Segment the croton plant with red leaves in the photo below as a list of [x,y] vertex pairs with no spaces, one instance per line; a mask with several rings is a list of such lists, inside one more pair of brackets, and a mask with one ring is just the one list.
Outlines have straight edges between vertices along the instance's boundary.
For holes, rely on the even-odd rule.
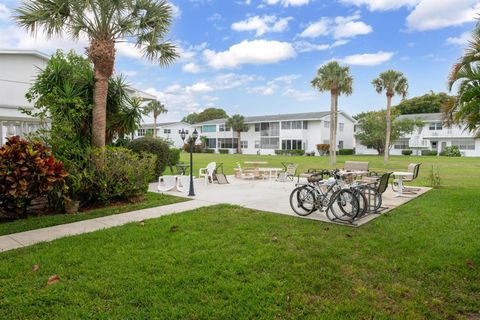
[[32,200],[46,194],[53,189],[55,185],[63,180],[68,174],[64,169],[63,163],[56,160],[52,154],[50,149],[38,142],[31,142],[17,136],[7,137],[7,141],[0,150],[0,204],[7,215],[20,216],[26,214],[26,209]]

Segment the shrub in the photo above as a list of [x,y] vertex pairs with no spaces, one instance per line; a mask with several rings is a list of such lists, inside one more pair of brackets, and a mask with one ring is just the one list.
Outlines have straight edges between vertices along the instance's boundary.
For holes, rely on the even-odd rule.
[[210,153],[211,154],[215,153],[215,149],[205,149],[204,152],[206,153]]
[[219,149],[219,153],[222,154],[229,154],[229,149]]
[[331,144],[318,144],[316,145],[317,151],[318,151],[320,155],[328,154],[329,153],[330,145]]
[[[203,146],[200,144],[195,144],[193,147],[193,153],[202,153],[203,151]],[[183,147],[183,150],[188,153],[190,152],[190,145],[186,143],[185,143]]]
[[179,163],[180,157],[181,149],[177,148],[170,148],[169,151],[168,155],[167,164],[170,167],[172,167]]
[[41,196],[45,195],[50,191],[68,175],[64,169],[63,163],[56,160],[49,149],[39,142],[30,142],[17,136],[7,137],[7,141],[0,150],[0,203],[7,215],[11,215],[15,217],[19,217],[26,214],[26,210],[31,201]]
[[440,153],[441,156],[454,157],[461,157],[461,153],[458,147],[459,146],[451,146],[449,147],[445,147],[443,151],[441,152]]
[[441,180],[439,171],[438,166],[435,166],[435,168],[432,164],[432,166],[427,179],[428,179],[428,185],[433,188],[436,189],[440,188],[441,186]]
[[177,155],[170,155],[171,150],[167,142],[162,139],[158,138],[147,137],[143,137],[134,140],[128,143],[127,147],[137,153],[148,153],[153,154],[157,157],[156,162],[155,171],[155,175],[158,176],[162,175],[166,168],[170,163],[170,161]]
[[305,154],[305,151],[303,150],[276,150],[274,151],[276,155],[280,155],[295,156],[301,156]]
[[422,156],[437,156],[437,151],[433,150],[422,150],[421,153]]
[[414,150],[406,149],[401,151],[402,155],[408,156],[412,155],[413,151]]
[[339,149],[338,152],[339,155],[353,155],[355,154],[354,149]]

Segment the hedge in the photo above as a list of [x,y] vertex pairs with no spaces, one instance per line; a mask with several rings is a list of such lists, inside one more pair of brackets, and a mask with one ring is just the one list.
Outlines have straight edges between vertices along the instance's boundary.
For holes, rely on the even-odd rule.
[[297,156],[301,156],[305,154],[305,150],[276,150],[274,151],[276,155],[280,155]]
[[437,151],[435,150],[422,150],[421,153],[422,156],[437,156]]
[[353,149],[339,149],[338,151],[338,155],[353,155],[355,154],[355,150]]
[[402,155],[403,155],[407,156],[412,155],[413,151],[414,150],[406,149],[401,151]]
[[229,149],[219,149],[219,153],[222,154],[229,154]]

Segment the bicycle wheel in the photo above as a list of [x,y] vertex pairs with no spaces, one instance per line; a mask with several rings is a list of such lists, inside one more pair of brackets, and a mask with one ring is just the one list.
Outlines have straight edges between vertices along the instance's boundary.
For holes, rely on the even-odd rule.
[[367,197],[368,203],[368,210],[366,210],[370,213],[374,213],[378,211],[382,204],[382,195],[374,188],[367,186],[362,188],[362,190],[363,194]]
[[353,191],[358,200],[359,204],[359,213],[358,213],[356,218],[359,218],[363,216],[368,212],[369,208],[369,203],[367,197],[361,189],[355,189],[351,190]]
[[303,216],[307,216],[316,210],[315,199],[315,190],[310,186],[303,186],[295,188],[291,193],[290,196],[290,205],[293,211],[298,215]]
[[357,196],[351,190],[345,189],[337,191],[333,194],[328,208],[335,218],[339,220],[352,222],[356,218],[360,210],[359,202]]

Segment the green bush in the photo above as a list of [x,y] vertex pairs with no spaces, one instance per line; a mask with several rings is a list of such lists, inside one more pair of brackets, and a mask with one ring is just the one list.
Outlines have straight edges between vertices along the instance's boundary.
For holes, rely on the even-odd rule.
[[205,149],[204,152],[206,153],[210,153],[211,154],[215,153],[215,149]]
[[433,150],[422,150],[421,153],[422,156],[437,156],[437,151]]
[[47,194],[68,175],[64,169],[63,163],[56,160],[49,149],[39,142],[30,142],[17,136],[7,137],[7,141],[0,150],[0,204],[6,215],[18,218],[26,214],[28,205],[35,199],[39,197]]
[[354,149],[339,149],[338,152],[339,155],[354,155],[355,153]]
[[[193,147],[193,153],[202,153],[204,149],[203,150],[203,145],[199,144],[195,144]],[[183,147],[183,150],[188,153],[190,152],[190,145],[186,143],[185,143]]]
[[274,151],[276,155],[297,156],[301,156],[305,154],[305,150],[276,150]]
[[219,149],[219,153],[222,154],[229,154],[229,149]]
[[170,165],[172,159],[176,157],[176,155],[171,155],[171,152],[177,152],[175,151],[171,151],[170,147],[166,141],[162,139],[158,138],[148,137],[143,137],[134,140],[128,143],[127,148],[132,150],[137,153],[149,153],[154,155],[157,157],[155,169],[155,174],[158,178],[158,176],[162,175],[168,165]]
[[170,167],[172,167],[179,163],[180,159],[180,157],[181,149],[177,148],[170,148],[169,151],[168,155],[167,164]]
[[440,156],[455,157],[461,157],[461,153],[458,147],[459,146],[451,146],[449,147],[445,147],[443,151],[441,153],[440,151]]
[[401,151],[402,155],[408,156],[412,155],[413,151],[414,150],[406,149]]

